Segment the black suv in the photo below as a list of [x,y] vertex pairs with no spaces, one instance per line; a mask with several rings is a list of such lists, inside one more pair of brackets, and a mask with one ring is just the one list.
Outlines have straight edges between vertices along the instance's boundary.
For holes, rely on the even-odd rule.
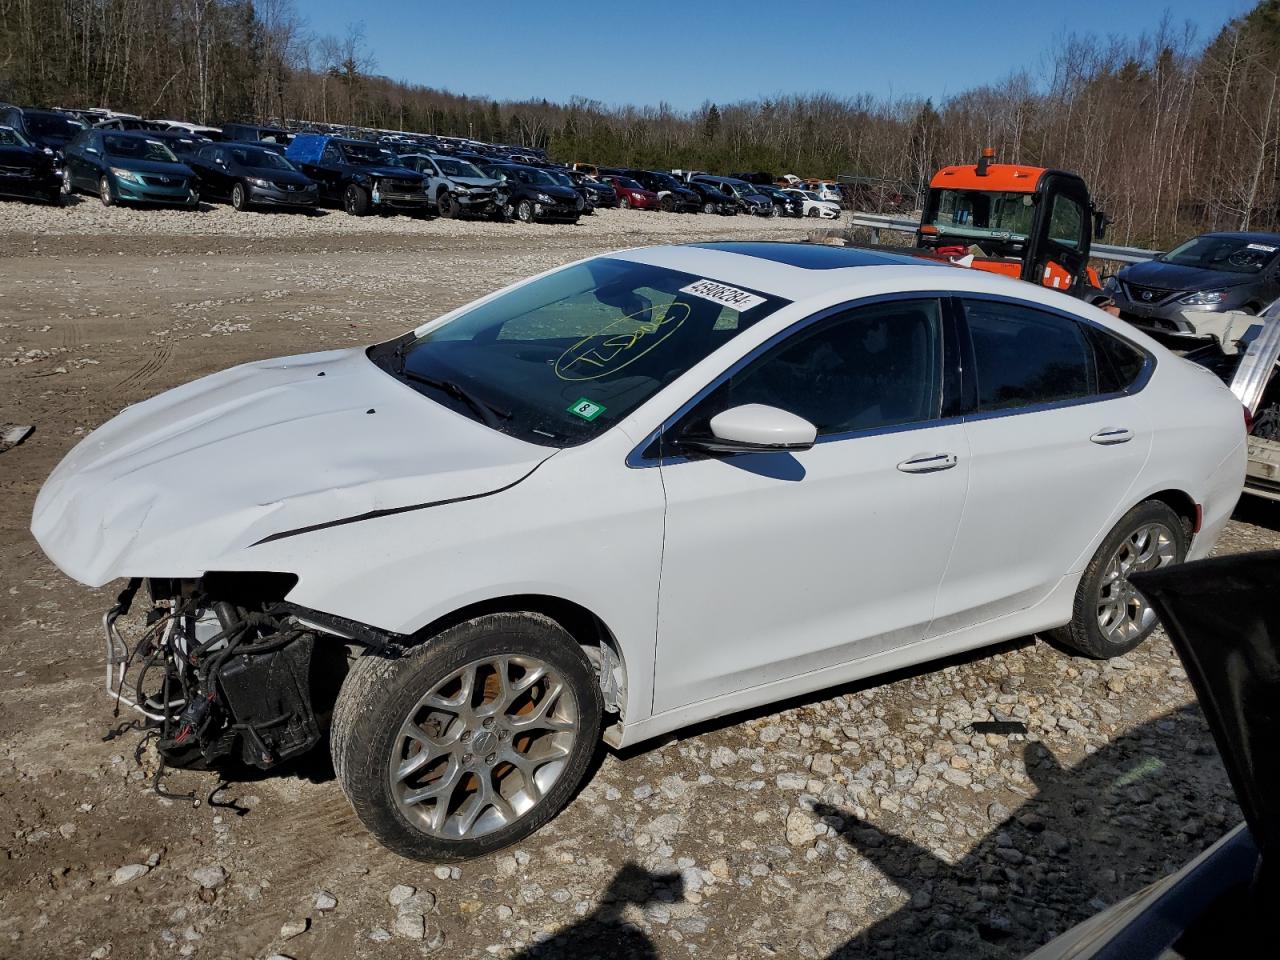
[[73,117],[58,111],[9,106],[0,108],[0,124],[11,127],[19,132],[31,144],[60,158],[68,142],[81,131],[87,129],[87,125]]
[[595,179],[583,171],[575,170],[567,170],[565,174],[577,184],[580,190],[585,192],[588,205],[594,208],[613,208],[618,206],[618,198],[617,193],[613,186],[603,181]]
[[284,155],[319,186],[321,201],[340,206],[350,215],[361,216],[379,210],[398,210],[423,213],[428,211],[432,202],[420,173],[403,165],[394,154],[371,142],[320,134],[300,134],[292,138]]
[[718,189],[712,184],[696,180],[690,180],[685,185],[699,195],[702,213],[736,216],[740,209],[737,199],[732,195]]
[[271,150],[248,143],[225,142],[207,144],[186,161],[200,180],[202,197],[228,200],[236,211],[244,211],[257,205],[307,209],[315,208],[319,198],[317,186],[286,158]]
[[560,185],[546,170],[517,164],[501,163],[479,164],[482,172],[491,177],[504,180],[508,198],[504,213],[525,222],[551,220],[576,223],[585,210],[585,201],[575,188]]
[[672,175],[667,173],[634,169],[629,169],[620,174],[640,183],[644,188],[659,195],[659,209],[665,212],[699,212],[703,206],[702,198],[693,190]]

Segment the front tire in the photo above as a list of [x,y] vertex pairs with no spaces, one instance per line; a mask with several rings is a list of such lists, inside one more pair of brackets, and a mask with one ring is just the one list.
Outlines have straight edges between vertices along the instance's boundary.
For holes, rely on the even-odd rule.
[[519,202],[516,207],[516,217],[521,221],[527,223],[533,223],[535,219],[533,202],[526,199]]
[[60,191],[63,197],[70,197],[75,191],[74,184],[69,169],[64,169],[60,187]]
[[247,211],[249,207],[248,192],[244,184],[237,182],[232,189],[230,198],[232,207],[239,212],[243,212]]
[[447,629],[395,660],[369,655],[357,661],[343,683],[332,721],[332,754],[338,781],[360,820],[383,845],[399,855],[415,860],[458,861],[483,856],[522,840],[554,817],[570,800],[584,776],[597,745],[603,708],[599,685],[590,662],[572,637],[550,618],[534,613],[502,613],[482,616]]
[[369,192],[354,184],[349,184],[344,191],[343,206],[346,213],[353,216],[364,216],[369,212],[370,198]]
[[99,198],[104,207],[110,207],[116,204],[116,200],[109,180],[104,174],[99,181]]
[[455,219],[461,210],[453,195],[443,190],[438,194],[437,201],[437,209],[441,217],[445,219]]
[[1089,657],[1106,659],[1128,653],[1139,645],[1157,626],[1158,618],[1150,604],[1128,581],[1129,574],[1181,563],[1185,559],[1189,544],[1189,532],[1184,521],[1164,502],[1151,500],[1141,503],[1125,514],[1103,541],[1082,576],[1077,589],[1070,623],[1050,633],[1055,639]]
[[631,205],[630,200],[626,197],[622,197],[619,202],[619,208],[625,210],[630,209]]

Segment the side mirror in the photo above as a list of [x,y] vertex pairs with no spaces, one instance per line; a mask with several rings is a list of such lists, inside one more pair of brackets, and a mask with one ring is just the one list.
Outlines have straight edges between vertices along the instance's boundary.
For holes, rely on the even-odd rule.
[[710,419],[710,435],[684,435],[678,441],[681,446],[709,453],[727,454],[759,452],[799,451],[811,448],[816,440],[816,427],[805,419],[778,408],[760,404],[746,404],[729,409]]

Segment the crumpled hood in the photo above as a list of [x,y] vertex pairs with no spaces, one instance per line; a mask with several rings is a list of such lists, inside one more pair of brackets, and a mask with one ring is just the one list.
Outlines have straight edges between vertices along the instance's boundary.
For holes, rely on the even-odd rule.
[[499,181],[495,179],[456,176],[447,178],[453,183],[465,187],[471,188],[494,189],[499,185]]
[[487,494],[519,482],[554,451],[501,434],[427,398],[377,367],[359,350],[343,350],[263,361],[236,367],[176,388],[129,408],[82,440],[49,476],[36,501],[31,530],[49,557],[69,576],[94,587],[120,576],[196,577],[211,569],[254,569],[253,545],[266,537],[370,513]]

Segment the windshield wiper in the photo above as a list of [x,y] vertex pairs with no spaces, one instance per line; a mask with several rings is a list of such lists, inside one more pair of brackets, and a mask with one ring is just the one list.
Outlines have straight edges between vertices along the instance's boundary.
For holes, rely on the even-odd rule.
[[501,429],[501,420],[509,420],[512,416],[511,412],[505,410],[480,398],[463,386],[455,381],[431,377],[408,370],[400,369],[400,375],[408,379],[434,388],[462,402],[472,409],[486,425],[494,429]]

